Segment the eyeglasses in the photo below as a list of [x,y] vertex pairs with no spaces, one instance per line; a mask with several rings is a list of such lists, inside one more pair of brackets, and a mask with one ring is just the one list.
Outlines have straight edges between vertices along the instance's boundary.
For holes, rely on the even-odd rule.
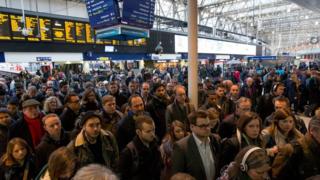
[[76,100],[78,101],[70,102],[71,103],[76,104],[80,103],[80,100]]
[[200,125],[194,125],[202,129],[210,127],[210,124],[204,124]]

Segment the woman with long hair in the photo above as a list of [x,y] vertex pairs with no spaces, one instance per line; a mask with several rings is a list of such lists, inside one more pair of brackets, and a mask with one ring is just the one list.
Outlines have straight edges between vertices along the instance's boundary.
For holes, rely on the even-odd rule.
[[185,124],[179,121],[176,120],[171,123],[170,130],[163,140],[162,142],[163,142],[161,146],[160,145],[160,150],[163,162],[165,166],[162,172],[162,179],[168,179],[173,175],[171,169],[172,164],[171,159],[172,154],[173,150],[173,144],[177,141],[181,139],[187,135]]
[[260,133],[262,129],[262,123],[261,119],[256,113],[252,112],[246,112],[241,114],[237,125],[237,130],[236,135],[230,138],[223,140],[222,143],[221,157],[220,158],[219,167],[220,169],[227,165],[234,160],[239,151],[245,147],[252,145],[263,148],[265,146],[262,138],[260,135]]
[[247,146],[247,147],[241,150],[237,155],[235,159],[222,174],[222,176],[217,180],[265,180],[270,179],[268,175],[268,171],[270,170],[269,161],[269,159],[265,151],[259,147],[253,146]]
[[76,162],[77,162],[75,154],[69,149],[66,147],[61,147],[53,152],[50,156],[48,162],[48,164],[44,167],[43,168],[36,179],[41,180],[51,180],[70,179],[74,175],[76,168]]
[[288,143],[295,141],[301,138],[303,138],[303,134],[301,134],[299,130],[296,129],[295,125],[294,114],[287,108],[281,108],[283,109],[279,109],[274,113],[273,120],[272,124],[266,128],[261,132],[266,143],[266,148],[268,148],[267,151],[269,156],[274,157],[277,153],[279,151],[279,147],[284,146]]
[[13,138],[8,142],[7,146],[7,150],[5,154],[1,157],[0,164],[0,179],[3,180],[28,180],[34,178],[35,174],[35,164],[33,158],[31,147],[28,145],[26,141],[20,138]]
[[93,88],[89,88],[85,90],[81,101],[81,105],[83,112],[91,111],[95,111],[100,110],[101,106],[99,102],[101,101],[97,99],[98,97],[94,89]]
[[60,102],[59,98],[58,98],[54,96],[51,96],[47,98],[44,103],[43,111],[45,115],[52,113],[54,113],[58,115],[59,116],[62,112],[63,107],[61,102]]

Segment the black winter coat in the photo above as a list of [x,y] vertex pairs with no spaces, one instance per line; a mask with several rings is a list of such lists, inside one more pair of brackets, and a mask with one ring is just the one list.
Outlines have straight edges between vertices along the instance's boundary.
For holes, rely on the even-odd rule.
[[16,164],[11,166],[7,166],[3,163],[0,164],[0,179],[3,180],[23,180],[24,172],[27,162],[29,163],[28,177],[27,180],[31,180],[34,179],[37,173],[35,168],[35,164],[32,157],[29,157],[28,160],[26,160],[23,166],[21,166]]
[[160,151],[156,141],[150,143],[149,147],[145,146],[137,136],[135,136],[132,142],[133,142],[136,148],[137,155],[134,158],[129,148],[127,147],[123,150],[120,156],[119,165],[120,179],[123,180],[159,180],[161,171],[162,163]]
[[80,114],[77,114],[72,110],[68,107],[65,109],[64,110],[60,116],[60,118],[62,125],[63,129],[67,131],[72,131],[75,127],[75,123],[79,115]]
[[8,140],[8,127],[4,126],[0,124],[0,157],[2,157],[2,155],[6,152],[6,148]]

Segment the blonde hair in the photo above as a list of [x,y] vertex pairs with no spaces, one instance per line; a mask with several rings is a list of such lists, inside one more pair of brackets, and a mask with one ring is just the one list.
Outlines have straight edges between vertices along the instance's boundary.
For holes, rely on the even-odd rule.
[[84,167],[79,170],[75,175],[72,180],[118,180],[118,177],[110,170],[103,166],[96,164],[91,164],[89,165]]
[[47,98],[44,103],[44,107],[43,108],[44,112],[48,113],[50,109],[49,106],[50,102],[53,102],[51,101],[56,100],[57,104],[57,108],[61,108],[62,107],[62,103],[60,102],[59,98],[58,98],[54,96],[51,96]]

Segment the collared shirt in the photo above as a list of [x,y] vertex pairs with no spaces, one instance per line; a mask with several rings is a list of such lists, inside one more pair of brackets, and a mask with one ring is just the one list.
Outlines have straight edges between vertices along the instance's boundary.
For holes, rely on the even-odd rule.
[[197,147],[201,157],[203,165],[204,166],[207,179],[208,180],[213,180],[215,176],[215,170],[214,159],[212,153],[212,151],[210,145],[210,139],[208,138],[206,142],[202,142],[193,132],[192,134],[193,136],[197,145]]

